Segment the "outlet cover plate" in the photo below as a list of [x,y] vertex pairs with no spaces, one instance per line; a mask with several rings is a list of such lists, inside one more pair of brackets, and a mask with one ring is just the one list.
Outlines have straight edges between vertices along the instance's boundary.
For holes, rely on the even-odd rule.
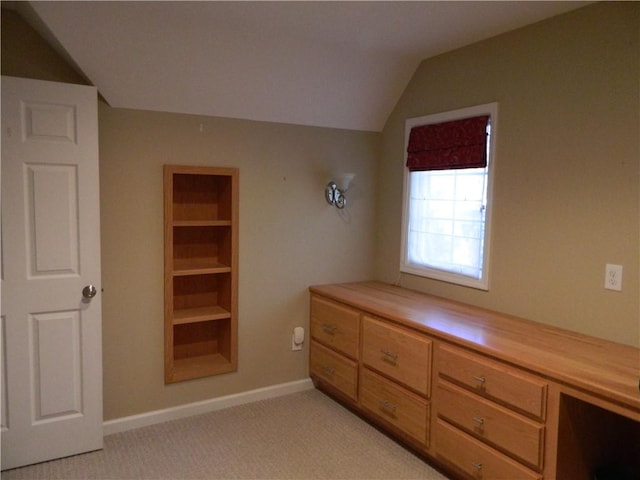
[[622,265],[606,264],[605,275],[604,288],[609,290],[620,291],[622,290],[622,275],[623,269]]

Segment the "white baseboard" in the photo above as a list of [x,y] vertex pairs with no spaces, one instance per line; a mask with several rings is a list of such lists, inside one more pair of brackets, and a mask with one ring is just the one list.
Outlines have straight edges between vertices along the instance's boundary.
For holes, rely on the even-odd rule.
[[307,379],[285,383],[212,399],[145,413],[107,421],[103,422],[103,435],[108,435],[146,426],[214,411],[253,402],[277,397],[312,389],[314,385],[311,379]]

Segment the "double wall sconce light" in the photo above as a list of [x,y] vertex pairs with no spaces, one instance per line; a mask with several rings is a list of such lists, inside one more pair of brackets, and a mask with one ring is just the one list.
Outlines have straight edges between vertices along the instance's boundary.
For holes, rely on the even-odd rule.
[[355,177],[355,174],[351,173],[337,175],[336,181],[330,181],[327,185],[325,191],[325,196],[328,203],[340,209],[344,208],[346,205],[346,199],[345,195],[351,183]]

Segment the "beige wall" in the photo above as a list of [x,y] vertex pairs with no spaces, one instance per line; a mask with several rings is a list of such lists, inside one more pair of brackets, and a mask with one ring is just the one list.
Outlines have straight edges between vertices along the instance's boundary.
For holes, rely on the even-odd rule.
[[[310,284],[367,279],[373,276],[374,163],[379,146],[379,134],[109,108],[103,104],[99,110],[103,294],[104,378],[105,418],[113,418],[267,386],[307,378],[308,340],[302,352],[291,352],[292,328],[301,324],[308,330],[308,288]],[[163,386],[163,226],[162,167],[164,163],[232,166],[240,168],[239,323],[239,369],[237,373]],[[331,170],[355,171],[357,175],[348,197],[349,207],[341,212],[325,203],[323,190]]]
[[[107,420],[286,382],[308,378],[308,339],[302,351],[291,352],[291,336],[294,326],[308,326],[308,285],[373,278],[375,172],[381,134],[111,108],[101,102],[99,108],[103,317],[104,416]],[[240,168],[239,315],[239,372],[165,386],[163,382],[163,223],[162,168],[163,163],[234,166]],[[2,74],[71,82],[61,59],[44,42],[27,29],[21,19],[3,11],[3,47],[6,40],[8,54],[21,61],[6,63],[3,50]],[[349,206],[342,212],[324,202],[324,188],[332,172],[356,172],[357,176],[348,195]],[[22,62],[38,61],[44,57],[51,66],[42,72],[22,66]],[[23,33],[15,37],[4,36],[5,28]]]
[[[376,272],[379,279],[428,292],[628,344],[640,345],[640,210],[640,100],[640,50],[639,45],[640,3],[600,3],[461,49],[423,61],[386,124],[383,139],[378,191]],[[402,202],[404,119],[495,101],[499,102],[489,293],[405,274],[399,276]],[[624,265],[623,293],[603,290],[605,263]]]

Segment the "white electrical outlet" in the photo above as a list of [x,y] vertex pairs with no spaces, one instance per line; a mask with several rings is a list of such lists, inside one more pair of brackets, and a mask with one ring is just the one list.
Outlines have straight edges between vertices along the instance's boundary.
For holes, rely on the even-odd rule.
[[292,350],[294,351],[298,351],[302,350],[303,345],[304,341],[304,329],[301,327],[295,327],[292,336]]
[[622,265],[606,264],[605,275],[604,288],[609,290],[620,291],[622,290],[622,277],[623,269]]

